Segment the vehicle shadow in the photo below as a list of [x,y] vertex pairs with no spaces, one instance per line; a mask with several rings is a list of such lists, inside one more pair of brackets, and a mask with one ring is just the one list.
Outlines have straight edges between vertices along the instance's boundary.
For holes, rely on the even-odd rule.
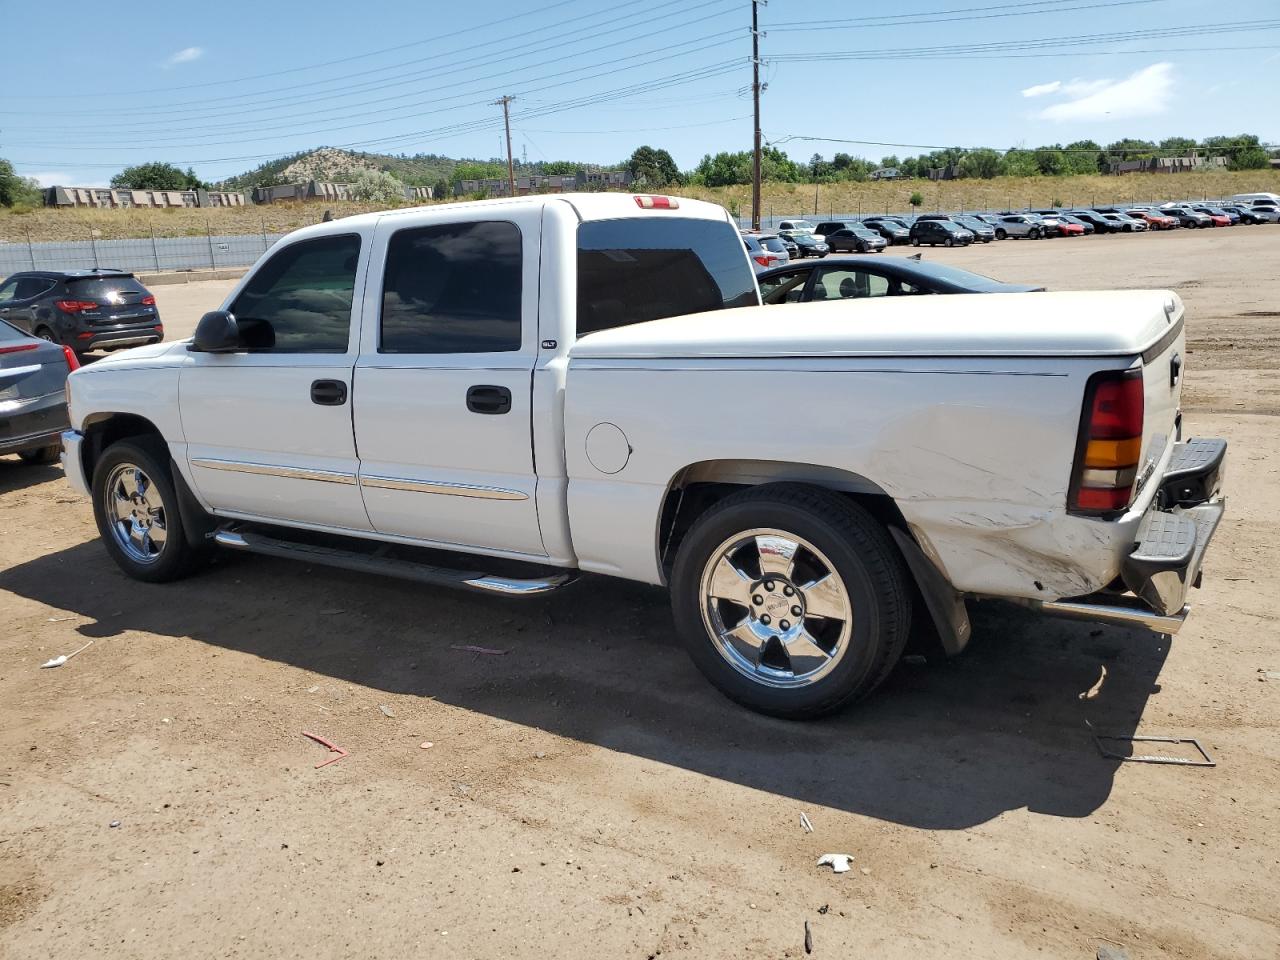
[[[1003,603],[980,604],[974,612],[975,640],[956,660],[902,665],[874,698],[835,717],[805,725],[758,716],[723,699],[693,668],[675,635],[664,590],[594,577],[555,595],[535,601],[512,601],[411,585],[268,558],[231,556],[196,578],[164,587],[133,582],[121,575],[94,541],[0,571],[0,588],[89,618],[79,630],[90,638],[142,631],[238,650],[381,691],[421,696],[765,791],[915,827],[960,830],[1018,808],[1061,817],[1087,817],[1107,799],[1119,762],[1099,756],[1089,732],[1133,733],[1168,653],[1169,638],[1044,618]],[[452,649],[462,643],[508,650],[507,656],[484,656]],[[1095,699],[1081,699],[1106,665],[1107,677]]]
[[13,492],[62,478],[64,472],[59,464],[40,465],[27,463],[15,456],[0,455],[0,495]]

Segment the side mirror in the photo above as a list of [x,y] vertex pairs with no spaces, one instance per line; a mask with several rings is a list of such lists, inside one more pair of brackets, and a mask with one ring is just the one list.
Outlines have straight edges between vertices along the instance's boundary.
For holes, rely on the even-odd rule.
[[219,310],[209,312],[203,315],[196,328],[190,349],[196,352],[206,352],[213,353],[232,352],[243,349],[236,317],[230,312]]

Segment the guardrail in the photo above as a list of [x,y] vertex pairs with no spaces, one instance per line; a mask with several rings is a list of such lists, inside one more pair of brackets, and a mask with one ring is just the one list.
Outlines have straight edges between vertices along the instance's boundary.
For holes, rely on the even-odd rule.
[[152,237],[116,240],[91,239],[74,241],[0,243],[0,277],[26,270],[84,270],[98,268],[116,268],[136,273],[230,268],[250,266],[284,234],[263,234],[245,235],[204,235],[170,238]]

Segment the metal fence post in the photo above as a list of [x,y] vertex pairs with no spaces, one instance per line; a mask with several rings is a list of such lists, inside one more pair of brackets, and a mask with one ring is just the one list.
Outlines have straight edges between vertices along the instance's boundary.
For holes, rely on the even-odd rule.
[[154,225],[149,220],[149,228],[151,240],[151,244],[153,249],[153,256],[155,264],[155,269],[158,273],[160,270],[160,263],[158,255],[158,247],[154,231]]
[[265,223],[265,218],[260,218],[261,230],[263,246],[263,252],[265,253],[269,247],[267,239],[267,233]]
[[28,252],[32,270],[36,270],[36,263],[34,255],[34,250],[31,238],[29,227],[24,227],[27,239]]
[[216,270],[217,268],[210,221],[206,220],[207,235],[210,257],[210,261],[211,269]]
[[91,226],[87,226],[93,254],[94,268],[98,269],[100,266],[96,242],[94,235],[94,230]]

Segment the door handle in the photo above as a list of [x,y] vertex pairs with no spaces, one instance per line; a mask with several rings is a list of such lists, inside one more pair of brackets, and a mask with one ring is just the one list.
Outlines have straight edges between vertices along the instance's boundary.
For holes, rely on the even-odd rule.
[[321,405],[339,406],[345,404],[347,397],[347,385],[339,380],[324,379],[315,381],[311,384],[310,395],[312,402]]
[[469,411],[475,413],[496,415],[510,413],[512,402],[512,395],[510,389],[502,386],[490,385],[476,385],[469,388],[466,395],[466,404]]

